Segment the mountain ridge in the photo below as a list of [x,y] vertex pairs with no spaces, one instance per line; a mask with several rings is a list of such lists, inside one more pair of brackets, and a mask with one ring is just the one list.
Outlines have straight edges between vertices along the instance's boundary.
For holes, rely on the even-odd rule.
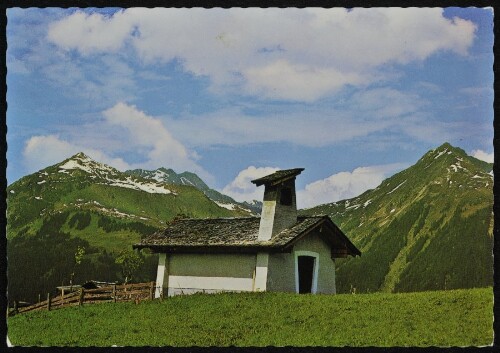
[[[178,214],[197,217],[218,216],[239,216],[250,215],[252,212],[243,208],[233,209],[222,207],[208,198],[205,194],[193,186],[169,184],[135,175],[127,174],[105,164],[97,162],[81,152],[58,163],[21,178],[7,187],[8,201],[8,233],[9,237],[16,233],[15,229],[21,226],[28,227],[27,232],[32,233],[41,227],[41,218],[58,213],[88,212],[118,218],[133,220],[154,227],[160,227]],[[146,199],[151,202],[142,204],[137,201]]]
[[[339,291],[398,291],[444,289],[487,285],[492,283],[492,229],[493,177],[491,173],[492,165],[467,155],[463,150],[446,143],[425,154],[412,166],[386,179],[378,186],[354,198],[321,205],[301,211],[305,214],[328,214],[360,249],[364,255],[359,259],[350,259],[339,262],[337,273]],[[473,266],[469,268],[456,259],[465,258],[474,254]],[[447,258],[447,262],[439,263],[438,257]],[[472,267],[477,275],[471,275]]]
[[212,189],[196,174],[187,171],[177,174],[173,169],[162,167],[153,170],[137,169],[124,171],[128,174],[140,176],[147,179],[152,179],[170,184],[181,185],[187,185],[192,186],[203,192],[208,198],[215,202],[221,207],[222,207],[232,210],[239,208],[250,211],[254,216],[260,214],[262,206],[261,201],[254,201],[254,203],[242,202],[237,202],[232,198],[219,192],[219,191]]

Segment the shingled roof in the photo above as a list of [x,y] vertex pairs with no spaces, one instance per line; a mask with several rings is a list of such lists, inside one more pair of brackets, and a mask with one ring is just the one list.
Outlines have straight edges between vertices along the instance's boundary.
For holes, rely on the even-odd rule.
[[265,184],[268,185],[275,185],[295,177],[301,173],[305,168],[294,168],[296,169],[280,170],[275,173],[250,181],[258,186]]
[[346,249],[350,255],[360,255],[359,251],[330,219],[328,216],[299,216],[295,224],[275,235],[270,240],[264,241],[258,240],[260,217],[201,219],[183,219],[172,222],[165,230],[159,231],[145,238],[139,243],[132,246],[137,249],[149,248],[155,251],[180,252],[255,252],[265,250],[275,252],[285,251],[297,241],[312,230],[325,224],[331,231],[332,236],[326,239],[332,246],[340,246]]

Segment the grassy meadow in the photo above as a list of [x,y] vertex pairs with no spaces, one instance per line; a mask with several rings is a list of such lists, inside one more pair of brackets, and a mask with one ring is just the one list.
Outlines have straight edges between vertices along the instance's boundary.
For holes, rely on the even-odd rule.
[[259,346],[464,346],[478,346],[491,345],[493,340],[493,288],[474,289],[391,294],[387,293],[323,295],[301,295],[286,293],[225,293],[212,295],[200,294],[136,303],[107,303],[17,315],[8,319],[8,336],[13,345],[22,346]]

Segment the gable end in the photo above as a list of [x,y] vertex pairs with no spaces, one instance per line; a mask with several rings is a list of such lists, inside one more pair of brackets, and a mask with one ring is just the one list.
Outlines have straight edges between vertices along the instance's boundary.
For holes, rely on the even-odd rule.
[[359,256],[362,254],[347,237],[331,220],[328,216],[323,216],[321,220],[302,232],[301,234],[293,239],[283,246],[283,251],[290,251],[293,246],[299,241],[318,229],[317,233],[323,241],[329,245],[331,249],[331,257],[334,258],[352,256]]

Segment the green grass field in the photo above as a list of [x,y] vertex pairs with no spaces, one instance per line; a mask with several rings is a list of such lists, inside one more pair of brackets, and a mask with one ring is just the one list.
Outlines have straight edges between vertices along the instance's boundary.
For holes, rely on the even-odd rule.
[[300,295],[284,293],[230,293],[211,295],[201,294],[135,303],[114,303],[98,304],[18,315],[8,319],[8,335],[12,344],[23,346],[185,346],[405,346],[478,346],[491,345],[493,340],[493,293],[491,288],[394,294],[380,293],[369,294],[315,295]]

